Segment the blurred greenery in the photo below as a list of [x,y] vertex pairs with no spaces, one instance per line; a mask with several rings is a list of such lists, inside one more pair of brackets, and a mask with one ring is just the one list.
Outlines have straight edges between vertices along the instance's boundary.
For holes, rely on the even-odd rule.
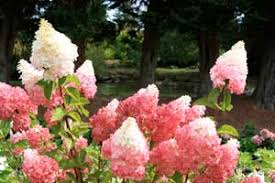
[[105,57],[103,45],[97,44],[88,44],[85,52],[87,59],[91,60],[93,63],[95,73],[97,78],[104,78],[106,76],[107,72],[107,67],[105,63],[104,64]]
[[171,65],[180,67],[184,67],[194,65],[198,63],[198,49],[196,40],[195,40],[191,34],[187,33],[180,33],[175,30],[171,30],[173,31],[168,31],[161,37],[160,52],[160,59],[158,63],[159,66],[167,66]]
[[252,153],[256,151],[257,149],[257,145],[254,144],[251,139],[252,139],[253,136],[256,135],[257,132],[255,127],[254,127],[252,123],[246,122],[242,130],[241,131],[240,146],[240,150],[243,152],[248,152]]

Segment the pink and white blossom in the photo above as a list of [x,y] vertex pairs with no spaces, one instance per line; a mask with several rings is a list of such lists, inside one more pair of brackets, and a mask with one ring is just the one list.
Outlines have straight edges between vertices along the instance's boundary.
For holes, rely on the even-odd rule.
[[93,98],[95,96],[97,89],[96,83],[96,79],[93,66],[92,63],[92,61],[88,60],[87,60],[77,69],[76,74],[76,76],[79,78],[80,82],[80,89],[82,93],[83,91],[84,96],[89,99]]
[[103,142],[102,151],[103,156],[110,160],[111,165],[111,169],[114,175],[118,176],[122,178],[136,180],[143,180],[145,173],[145,166],[149,159],[149,147],[147,142],[143,134],[139,128],[134,118],[128,117],[122,124],[122,125],[110,138]]
[[211,68],[210,72],[210,76],[213,83],[213,87],[216,88],[223,88],[227,83],[227,89],[232,93],[238,94],[238,95],[243,93],[245,89],[247,74],[248,74],[247,61],[247,56],[243,40],[236,43],[236,44],[232,46],[231,50],[228,51],[218,58],[215,65]]
[[77,47],[76,45],[72,43],[70,39],[63,34],[55,30],[51,24],[46,21],[47,20],[42,19],[38,30],[35,34],[35,39],[32,46],[32,54],[30,59],[33,66],[40,70],[44,70],[44,78],[48,80],[55,80],[69,74],[73,74],[74,70],[74,62],[78,56]]

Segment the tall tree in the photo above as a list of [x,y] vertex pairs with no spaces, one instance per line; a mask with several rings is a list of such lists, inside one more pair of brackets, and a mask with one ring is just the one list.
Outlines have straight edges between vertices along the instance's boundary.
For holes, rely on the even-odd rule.
[[275,34],[274,36],[275,28],[275,1],[261,1],[253,0],[248,3],[243,7],[244,17],[244,29],[247,36],[251,43],[251,48],[248,54],[249,62],[255,62],[259,70],[259,76],[257,79],[257,84],[256,89],[254,93],[254,98],[258,106],[264,108],[268,109],[273,110],[275,109]]
[[170,22],[174,24],[174,26],[184,31],[190,32],[194,33],[197,39],[198,46],[199,50],[200,76],[200,94],[203,95],[209,92],[211,87],[211,83],[209,74],[209,70],[215,62],[219,54],[220,42],[221,42],[220,33],[226,29],[227,25],[234,21],[237,6],[236,5],[236,1],[210,0],[190,0],[180,1],[174,0],[172,4],[171,11]]
[[139,21],[137,25],[141,25],[143,32],[144,36],[142,50],[142,58],[140,64],[140,75],[139,86],[143,87],[154,82],[155,80],[155,71],[159,54],[160,41],[161,27],[165,22],[169,13],[167,12],[170,10],[168,5],[168,1],[162,0],[111,0],[112,4],[111,8],[117,8],[125,14],[133,17],[132,21],[134,20]]
[[39,14],[39,8],[41,4],[46,4],[46,0],[45,2],[34,0],[19,0],[21,1],[13,0],[0,0],[0,81],[7,81],[10,77],[11,63],[12,53],[14,45],[14,41],[17,33],[21,25],[24,24],[24,21],[28,21],[34,17],[32,16]]
[[147,86],[149,84],[154,83],[155,79],[155,71],[159,54],[160,40],[160,26],[161,19],[160,12],[161,4],[161,0],[151,0],[149,3],[147,13],[145,16],[144,21],[144,36],[142,52],[142,59],[140,65],[140,86],[143,87]]

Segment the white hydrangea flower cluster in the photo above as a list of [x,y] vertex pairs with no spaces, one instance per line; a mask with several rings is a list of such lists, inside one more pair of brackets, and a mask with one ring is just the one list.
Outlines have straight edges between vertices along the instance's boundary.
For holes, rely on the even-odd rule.
[[17,69],[21,75],[20,77],[25,88],[28,92],[39,105],[44,103],[44,95],[40,93],[44,91],[37,83],[40,79],[55,81],[58,79],[68,75],[73,74],[78,77],[80,81],[80,85],[79,89],[84,95],[87,99],[91,99],[94,97],[97,90],[95,73],[92,62],[93,61],[87,60],[75,71],[75,67],[74,62],[78,58],[77,46],[71,42],[71,40],[62,33],[55,30],[51,24],[46,21],[47,20],[41,19],[39,28],[35,34],[35,39],[32,46],[32,54],[30,58],[30,63],[24,59],[20,60],[18,64]]
[[47,79],[53,80],[72,73],[74,72],[74,62],[78,56],[77,47],[76,45],[72,43],[70,39],[65,35],[55,30],[51,24],[46,21],[47,20],[42,19],[38,30],[35,34],[35,40],[32,46],[32,54],[30,59],[32,64],[38,69],[45,69],[44,76]]
[[20,79],[21,77],[22,82],[27,90],[32,88],[37,82],[43,78],[43,70],[39,70],[35,68],[35,67],[25,60],[23,59],[21,59],[18,64],[17,69],[21,74]]

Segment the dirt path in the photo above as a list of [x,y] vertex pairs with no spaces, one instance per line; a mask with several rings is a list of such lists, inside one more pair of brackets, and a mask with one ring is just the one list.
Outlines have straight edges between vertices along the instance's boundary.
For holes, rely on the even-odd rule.
[[215,116],[215,117],[220,124],[226,123],[231,124],[239,129],[247,122],[254,124],[256,128],[260,129],[265,128],[267,128],[272,131],[275,132],[275,111],[270,111],[262,109],[257,108],[250,97],[242,96],[238,96],[233,98],[233,102],[234,108],[230,113],[225,113],[213,111],[209,110],[209,114]]

